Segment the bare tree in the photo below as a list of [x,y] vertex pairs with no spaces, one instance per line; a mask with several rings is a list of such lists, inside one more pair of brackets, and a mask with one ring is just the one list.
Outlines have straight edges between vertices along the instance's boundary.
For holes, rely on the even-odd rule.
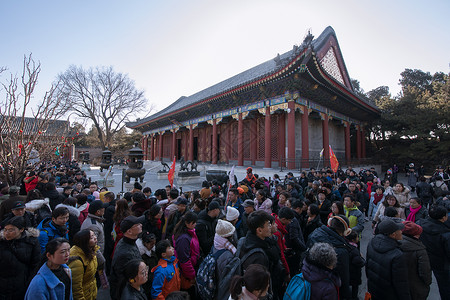
[[98,138],[103,148],[111,146],[115,135],[124,127],[126,122],[130,121],[130,117],[136,118],[136,114],[141,113],[146,110],[147,102],[143,92],[136,89],[133,81],[128,78],[128,76],[121,73],[115,73],[112,67],[98,67],[94,69],[85,70],[81,67],[72,66],[64,73],[59,75],[57,79],[64,83],[60,86],[60,90],[70,110],[83,119],[92,121],[98,133]]
[[51,86],[37,106],[31,107],[31,102],[41,69],[39,62],[35,63],[31,54],[24,57],[22,74],[20,79],[16,76],[11,74],[10,77],[6,82],[1,84],[5,97],[0,103],[0,126],[1,130],[0,139],[0,161],[1,167],[0,172],[3,178],[11,184],[15,184],[18,178],[23,175],[28,164],[30,155],[33,149],[39,152],[40,158],[48,158],[56,147],[63,147],[66,141],[67,128],[63,125],[68,123],[67,122],[57,120],[65,114],[66,110],[62,102],[62,98],[57,95],[57,89],[58,83]]

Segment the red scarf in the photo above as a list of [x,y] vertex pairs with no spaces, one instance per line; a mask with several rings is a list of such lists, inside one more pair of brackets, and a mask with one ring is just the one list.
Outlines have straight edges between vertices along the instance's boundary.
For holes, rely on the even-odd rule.
[[410,207],[410,214],[408,215],[406,220],[408,221],[415,222],[415,218],[416,214],[422,207],[421,205],[416,208],[414,208]]
[[375,193],[374,195],[374,199],[373,203],[376,205],[381,201],[384,195],[383,194],[379,194]]

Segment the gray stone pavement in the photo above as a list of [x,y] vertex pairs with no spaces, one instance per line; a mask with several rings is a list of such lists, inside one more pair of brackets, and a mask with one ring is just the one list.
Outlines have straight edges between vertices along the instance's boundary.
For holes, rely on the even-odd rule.
[[[230,171],[233,166],[217,165],[201,164],[197,167],[200,174],[200,178],[193,178],[186,183],[181,184],[177,178],[177,172],[175,178],[174,183],[177,187],[181,187],[183,191],[200,190],[202,181],[206,180],[206,170],[221,170]],[[162,169],[160,162],[145,161],[144,166],[146,170],[144,181],[146,186],[150,187],[154,191],[159,188],[163,188],[169,183],[167,179],[159,179],[156,172]],[[113,167],[114,174],[112,176],[115,182],[114,187],[107,187],[116,194],[123,191],[121,182],[122,178],[122,170],[126,167],[118,166]],[[253,172],[261,176],[273,178],[273,174],[277,174],[283,179],[289,170],[285,170],[282,172],[276,168],[267,169],[259,167],[253,167]],[[366,222],[361,241],[361,253],[365,258],[367,246],[373,236],[370,222]],[[439,300],[440,298],[436,280],[433,275],[430,293],[428,299]],[[359,299],[364,299],[364,295],[367,290],[367,280],[364,269],[362,272],[362,283],[359,288]],[[86,172],[88,177],[95,181],[102,178],[99,174],[99,167],[92,167],[91,171]],[[244,179],[246,175],[246,167],[236,167],[234,171],[238,180]],[[108,291],[103,290],[99,290],[97,299],[110,299]],[[398,180],[407,185],[407,180],[404,174],[398,174]],[[295,176],[300,176],[298,172],[293,172]],[[176,167],[176,173],[179,169],[178,163]]]

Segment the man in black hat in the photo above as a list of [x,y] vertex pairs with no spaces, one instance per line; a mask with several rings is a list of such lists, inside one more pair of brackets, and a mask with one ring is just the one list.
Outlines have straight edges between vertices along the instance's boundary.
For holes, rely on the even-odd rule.
[[121,299],[122,291],[125,285],[120,285],[123,281],[123,270],[128,262],[134,259],[142,259],[136,243],[137,238],[142,231],[142,219],[134,216],[127,216],[120,224],[120,229],[123,233],[123,238],[118,243],[114,252],[111,268],[111,272],[109,281],[110,285],[110,291],[111,299],[116,300]]
[[401,223],[397,223],[389,219],[386,219],[378,224],[378,233],[369,243],[367,250],[367,255],[366,272],[368,284],[368,289],[374,300],[381,299],[385,300],[390,299],[408,300],[412,298],[409,292],[408,271],[406,260],[400,247],[400,240],[402,240],[402,230],[405,226]]
[[10,213],[6,215],[4,220],[1,224],[1,228],[4,228],[4,224],[10,220],[12,218],[16,216],[20,216],[24,218],[25,222],[25,227],[27,228],[32,227],[36,229],[37,225],[34,214],[26,211],[26,207],[23,201],[16,201],[13,206]]

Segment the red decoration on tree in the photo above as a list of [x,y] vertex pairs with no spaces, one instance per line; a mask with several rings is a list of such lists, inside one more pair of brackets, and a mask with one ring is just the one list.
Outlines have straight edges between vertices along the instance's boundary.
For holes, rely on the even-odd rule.
[[19,133],[22,133],[23,131],[24,130],[19,130]]
[[76,132],[76,135],[79,135],[79,132]]
[[38,131],[38,134],[42,134],[42,132],[40,131]]
[[23,146],[24,145],[20,144],[18,145],[19,151],[19,156],[21,156],[21,154]]
[[31,145],[32,143],[33,142],[29,142],[28,145]]

